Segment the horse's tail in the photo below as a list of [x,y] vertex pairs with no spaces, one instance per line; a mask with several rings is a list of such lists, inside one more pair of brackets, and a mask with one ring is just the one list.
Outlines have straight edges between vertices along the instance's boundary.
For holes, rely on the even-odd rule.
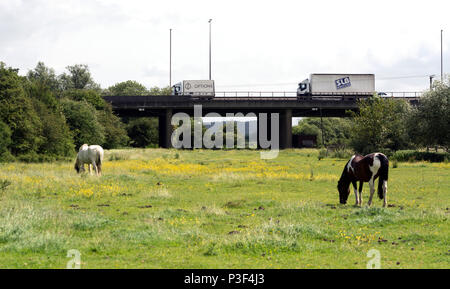
[[381,165],[379,171],[379,177],[378,188],[377,192],[380,199],[383,199],[383,183],[388,180],[389,162],[387,157],[383,154],[378,154],[377,156],[380,161]]
[[77,172],[78,173],[80,168],[78,162],[78,156],[75,162],[74,167],[74,168]]
[[100,152],[100,150],[97,154],[96,164],[98,169],[98,172],[101,173],[102,165],[103,156],[103,152]]

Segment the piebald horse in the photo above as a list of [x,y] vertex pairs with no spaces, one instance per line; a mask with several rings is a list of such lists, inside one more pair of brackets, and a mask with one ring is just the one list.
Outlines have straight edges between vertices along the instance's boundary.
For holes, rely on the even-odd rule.
[[[338,182],[338,187],[340,202],[342,204],[346,204],[350,192],[349,185],[352,183],[354,190],[356,200],[355,205],[362,205],[362,192],[363,182],[368,182],[370,187],[370,194],[368,204],[368,206],[371,206],[374,192],[374,183],[377,177],[379,178],[378,185],[378,195],[380,199],[383,199],[383,207],[387,207],[387,187],[389,163],[388,159],[383,153],[373,153],[365,156],[357,155],[352,156],[350,160],[347,163]],[[359,181],[359,196],[358,198],[357,181]]]
[[78,173],[86,171],[85,170],[83,165],[88,164],[89,173],[92,175],[91,166],[92,165],[94,169],[97,176],[101,175],[103,158],[104,152],[102,147],[98,145],[92,145],[88,146],[87,144],[83,144],[80,148],[77,156],[74,168]]

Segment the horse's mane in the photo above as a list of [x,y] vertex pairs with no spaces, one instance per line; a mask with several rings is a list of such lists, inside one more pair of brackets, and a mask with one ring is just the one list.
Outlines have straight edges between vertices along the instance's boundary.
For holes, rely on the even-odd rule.
[[339,181],[339,183],[343,182],[348,183],[350,183],[349,177],[347,172],[347,168],[349,163],[351,160],[351,159],[345,164],[347,165],[345,165],[340,178]]

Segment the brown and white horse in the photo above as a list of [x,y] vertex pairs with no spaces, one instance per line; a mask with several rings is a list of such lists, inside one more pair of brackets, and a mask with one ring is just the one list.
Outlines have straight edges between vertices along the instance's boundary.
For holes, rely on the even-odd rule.
[[[371,206],[373,194],[375,190],[374,185],[376,178],[379,178],[378,187],[378,195],[380,199],[383,199],[383,206],[387,207],[387,187],[389,163],[388,159],[383,153],[373,153],[365,156],[354,155],[347,163],[338,182],[338,187],[340,202],[342,204],[346,204],[350,192],[349,185],[352,183],[355,195],[355,205],[362,205],[362,192],[363,182],[368,182],[370,187],[370,194],[368,204],[368,206]],[[359,196],[358,198],[357,181],[359,181]]]

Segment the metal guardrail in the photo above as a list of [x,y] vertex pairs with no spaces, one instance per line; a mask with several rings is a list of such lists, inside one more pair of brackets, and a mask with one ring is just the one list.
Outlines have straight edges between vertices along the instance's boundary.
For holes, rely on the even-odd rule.
[[215,97],[297,97],[297,93],[296,92],[276,91],[269,92],[265,91],[225,91],[223,92],[215,92]]
[[382,97],[400,97],[404,98],[413,97],[415,98],[420,97],[423,95],[423,92],[380,92],[378,95]]
[[[297,97],[297,93],[290,91],[230,91],[221,91],[219,92],[215,92],[215,97],[269,97],[267,98],[274,97]],[[421,97],[424,92],[380,92],[377,94],[381,97],[393,97],[410,98],[408,97],[414,98]],[[340,93],[341,94],[331,93],[319,93],[314,95],[315,97],[328,96],[333,96],[360,95],[357,93],[348,93],[344,94]]]

